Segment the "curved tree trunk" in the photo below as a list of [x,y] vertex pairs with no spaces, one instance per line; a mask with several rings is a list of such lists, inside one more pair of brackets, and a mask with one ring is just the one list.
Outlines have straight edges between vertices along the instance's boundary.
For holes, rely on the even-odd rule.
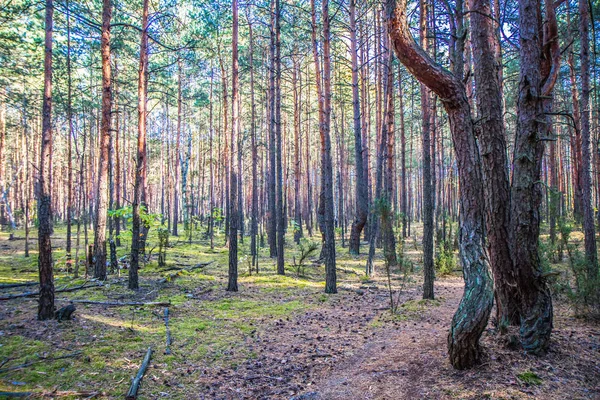
[[406,12],[406,0],[387,0],[386,7],[390,35],[398,58],[417,79],[426,85],[442,99],[450,120],[450,125],[458,166],[460,190],[460,228],[459,251],[465,282],[465,290],[459,307],[454,316],[448,339],[449,360],[456,369],[469,368],[478,362],[480,354],[479,339],[487,323],[493,302],[493,292],[487,257],[484,246],[484,208],[482,174],[469,103],[464,85],[460,80],[432,60],[414,41],[408,27]]

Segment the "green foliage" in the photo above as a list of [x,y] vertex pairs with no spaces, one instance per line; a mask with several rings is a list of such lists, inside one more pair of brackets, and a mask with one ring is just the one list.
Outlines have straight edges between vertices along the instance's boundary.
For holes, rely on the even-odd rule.
[[[145,225],[148,228],[159,228],[162,215],[160,214],[148,213],[146,206],[142,205],[140,208],[140,217],[141,223]],[[121,208],[112,210],[108,210],[108,217],[113,218],[121,218],[126,220],[130,227],[133,220],[133,209],[131,205],[128,205]],[[131,229],[120,232],[119,239],[126,241],[130,241],[132,233]]]
[[580,241],[572,243],[571,236],[573,229],[573,223],[567,220],[561,219],[558,225],[560,237],[560,246],[567,253],[570,270],[573,276],[574,288],[568,280],[562,287],[575,308],[577,315],[597,317],[600,316],[600,297],[598,289],[600,285],[599,279],[591,279],[588,276],[588,262],[585,256],[579,249]]
[[522,381],[524,383],[528,385],[541,385],[543,381],[537,374],[529,370],[517,375],[518,379]]
[[299,252],[297,260],[295,255],[293,258],[293,265],[296,270],[297,276],[304,276],[305,272],[305,268],[308,257],[315,253],[318,248],[318,244],[316,242],[303,238],[298,245],[298,250]]
[[436,253],[435,262],[435,267],[437,272],[441,275],[448,275],[452,273],[457,267],[457,261],[453,249],[452,243],[450,239],[442,241],[441,245]]
[[166,250],[168,246],[169,242],[169,231],[166,227],[162,226],[157,229],[157,233],[159,242],[158,261],[158,266],[162,267],[166,266]]

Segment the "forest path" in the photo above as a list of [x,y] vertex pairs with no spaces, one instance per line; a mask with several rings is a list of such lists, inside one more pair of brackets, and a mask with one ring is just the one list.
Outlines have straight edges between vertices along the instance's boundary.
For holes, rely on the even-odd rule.
[[392,329],[385,329],[363,347],[357,350],[354,356],[337,365],[330,374],[317,383],[315,398],[323,399],[398,399],[437,398],[440,393],[435,394],[436,373],[441,368],[446,369],[446,335],[453,314],[460,300],[463,288],[462,280],[457,279],[447,279],[436,284],[437,296],[441,302],[427,303],[410,313],[410,318],[400,318]]

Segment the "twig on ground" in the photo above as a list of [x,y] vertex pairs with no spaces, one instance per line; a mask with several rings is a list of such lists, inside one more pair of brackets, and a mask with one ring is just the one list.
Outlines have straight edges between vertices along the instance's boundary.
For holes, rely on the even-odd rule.
[[146,355],[136,375],[133,379],[129,390],[126,396],[126,400],[133,400],[137,398],[137,393],[139,389],[139,386],[147,368],[149,364],[152,353],[152,348],[150,347],[147,351]]

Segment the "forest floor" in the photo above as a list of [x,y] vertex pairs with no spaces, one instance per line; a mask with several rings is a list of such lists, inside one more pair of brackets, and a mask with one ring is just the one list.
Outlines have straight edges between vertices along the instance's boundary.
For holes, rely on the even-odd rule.
[[[401,304],[396,315],[391,314],[387,279],[380,259],[376,265],[380,273],[371,280],[363,276],[365,256],[351,257],[346,249],[338,248],[338,295],[324,295],[323,267],[310,264],[300,278],[291,265],[284,276],[275,275],[273,262],[265,256],[260,257],[260,274],[248,274],[249,257],[240,257],[239,293],[226,292],[227,272],[227,252],[221,235],[213,251],[204,239],[189,244],[182,239],[171,238],[166,268],[158,268],[155,257],[141,270],[141,289],[134,293],[127,289],[127,270],[96,287],[56,294],[56,304],[60,307],[72,300],[170,302],[171,354],[166,354],[164,307],[78,304],[73,321],[36,321],[37,304],[35,296],[0,301],[0,392],[30,392],[32,398],[123,398],[149,347],[155,350],[138,394],[141,399],[566,399],[600,399],[600,324],[576,317],[567,301],[555,297],[555,327],[548,355],[539,358],[508,348],[491,323],[481,339],[485,352],[482,364],[468,371],[455,371],[448,363],[446,349],[447,330],[462,293],[462,278],[458,275],[436,279],[436,301],[421,300],[420,249],[412,238],[403,255],[416,266],[410,275],[393,270],[392,287]],[[23,233],[19,230],[12,241],[6,233],[0,233],[0,284],[36,281],[37,276],[36,251],[25,259]],[[92,281],[74,278],[65,270],[64,229],[58,229],[54,236],[57,288],[75,287]],[[37,290],[36,286],[0,289],[0,297]],[[298,249],[290,243],[286,258],[298,257]],[[239,254],[247,254],[248,238]],[[126,251],[127,243],[118,250],[121,257]],[[188,269],[209,262],[206,266]]]

